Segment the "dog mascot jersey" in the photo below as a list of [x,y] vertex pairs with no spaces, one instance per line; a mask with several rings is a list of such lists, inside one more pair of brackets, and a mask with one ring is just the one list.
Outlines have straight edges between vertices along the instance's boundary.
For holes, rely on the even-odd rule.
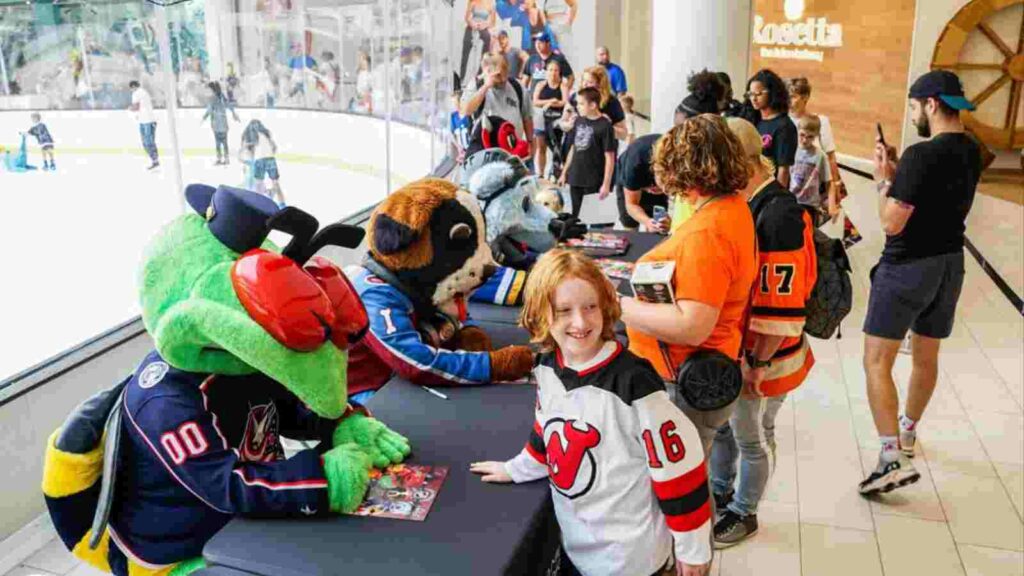
[[[127,380],[82,404],[49,439],[42,487],[53,522],[65,546],[93,566],[120,576],[186,574],[201,566],[203,545],[235,515],[302,517],[355,510],[366,492],[371,467],[401,462],[410,450],[407,440],[347,401],[347,349],[366,333],[366,312],[350,283],[335,265],[312,254],[326,245],[356,248],[364,235],[361,229],[342,225],[320,226],[312,216],[295,208],[280,209],[268,198],[248,191],[192,185],[185,194],[197,214],[178,217],[157,234],[144,255],[140,278],[143,321],[156,346]],[[320,440],[319,450],[304,450],[285,460],[280,437]],[[282,252],[265,239],[274,229],[289,233],[293,239]]]
[[478,384],[519,379],[529,374],[533,363],[532,351],[526,346],[511,346],[492,351],[489,337],[466,316],[466,298],[497,269],[485,240],[483,217],[476,199],[450,182],[430,178],[416,181],[389,195],[372,213],[368,229],[369,252],[361,265],[345,269],[366,307],[369,324],[369,334],[353,348],[350,361],[350,394],[369,394],[383,386],[395,374],[419,384]]

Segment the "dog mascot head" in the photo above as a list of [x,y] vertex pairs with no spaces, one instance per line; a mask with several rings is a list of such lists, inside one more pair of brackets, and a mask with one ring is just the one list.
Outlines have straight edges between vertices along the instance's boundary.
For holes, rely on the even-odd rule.
[[477,202],[471,195],[449,182],[438,179],[424,179],[404,187],[401,191],[392,194],[375,210],[368,227],[370,255],[372,260],[396,277],[410,297],[443,310],[451,310],[495,272],[496,265],[486,242],[484,219]]

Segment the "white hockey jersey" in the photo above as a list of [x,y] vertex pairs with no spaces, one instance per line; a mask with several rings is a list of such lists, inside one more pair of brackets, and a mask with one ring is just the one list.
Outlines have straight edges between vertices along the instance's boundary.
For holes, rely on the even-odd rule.
[[542,355],[534,372],[538,385],[536,418],[530,438],[522,452],[504,465],[515,483],[548,477],[565,552],[583,575],[647,576],[656,573],[670,557],[674,540],[676,558],[692,565],[710,561],[711,510],[704,457],[697,431],[681,410],[670,401],[661,378],[647,361],[624,349],[618,342],[609,342],[593,360],[575,370],[565,365],[559,352]]

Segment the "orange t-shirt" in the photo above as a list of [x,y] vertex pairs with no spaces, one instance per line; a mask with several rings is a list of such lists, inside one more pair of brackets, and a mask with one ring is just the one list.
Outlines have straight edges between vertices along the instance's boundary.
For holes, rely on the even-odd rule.
[[[757,267],[754,222],[746,201],[738,193],[709,202],[696,212],[665,241],[640,258],[637,262],[675,261],[673,288],[676,299],[702,302],[720,310],[717,323],[709,337],[700,347],[718,350],[731,357],[738,358],[741,344],[744,315],[750,298]],[[627,325],[630,351],[650,361],[663,378],[672,378],[656,339]],[[670,344],[667,349],[675,369],[698,347]]]

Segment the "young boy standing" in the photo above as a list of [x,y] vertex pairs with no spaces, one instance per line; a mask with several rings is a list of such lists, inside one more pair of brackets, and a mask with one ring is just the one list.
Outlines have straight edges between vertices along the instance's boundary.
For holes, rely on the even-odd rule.
[[32,113],[31,118],[33,125],[27,132],[36,138],[39,145],[41,146],[44,163],[43,170],[55,170],[54,153],[53,155],[54,143],[46,125],[42,123],[40,113]]
[[838,203],[837,193],[832,183],[831,174],[826,154],[815,145],[821,133],[821,123],[816,115],[805,115],[798,120],[798,138],[799,146],[795,156],[790,184],[790,188],[800,204],[815,207],[819,215],[816,224],[820,225],[830,216],[834,216]]
[[569,184],[572,201],[572,215],[578,217],[584,196],[598,193],[600,201],[607,197],[611,189],[611,180],[614,168],[617,143],[611,121],[600,112],[600,93],[596,88],[588,87],[580,90],[577,96],[578,106],[580,115],[568,137],[571,146],[566,163],[559,181],[561,185]]
[[624,349],[614,338],[614,327],[621,314],[615,290],[595,263],[578,252],[558,248],[541,256],[528,278],[521,324],[530,333],[532,342],[543,348],[533,372],[537,385],[537,401],[532,430],[523,451],[508,461],[473,462],[471,470],[490,483],[526,482],[548,478],[561,537],[558,575],[575,576],[707,576],[712,555],[709,538],[711,514],[705,462],[696,428],[669,398],[662,380],[649,362]]

